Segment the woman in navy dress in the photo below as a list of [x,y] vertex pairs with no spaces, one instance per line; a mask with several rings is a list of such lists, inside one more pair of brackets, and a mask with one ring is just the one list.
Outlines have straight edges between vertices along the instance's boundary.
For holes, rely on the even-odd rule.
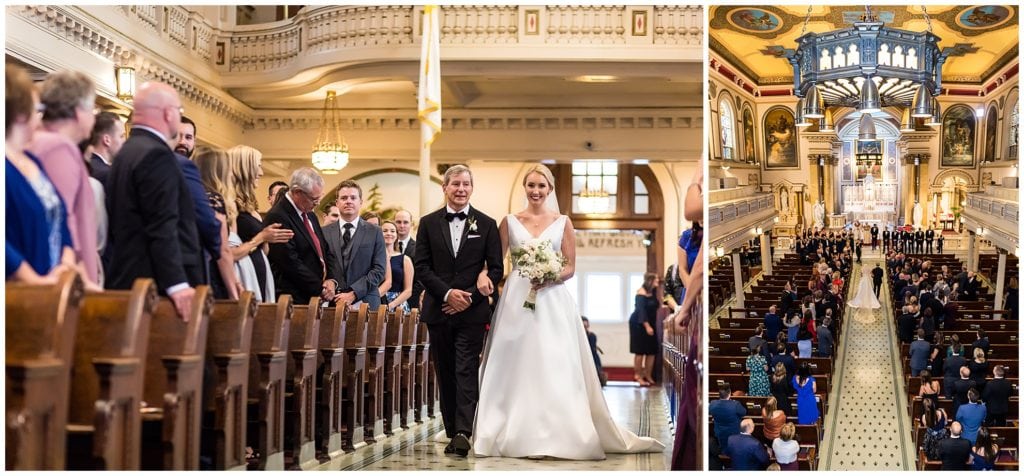
[[635,309],[629,319],[630,339],[630,353],[634,354],[634,378],[642,386],[649,386],[654,383],[653,372],[654,360],[660,349],[656,332],[657,325],[656,318],[660,300],[657,295],[659,279],[655,273],[645,273],[643,284],[635,296]]
[[408,300],[412,294],[412,287],[414,271],[412,260],[402,252],[398,251],[395,245],[397,241],[397,225],[391,221],[384,221],[381,225],[391,276],[390,285],[383,293],[386,297],[389,312],[399,307],[408,313],[409,309]]

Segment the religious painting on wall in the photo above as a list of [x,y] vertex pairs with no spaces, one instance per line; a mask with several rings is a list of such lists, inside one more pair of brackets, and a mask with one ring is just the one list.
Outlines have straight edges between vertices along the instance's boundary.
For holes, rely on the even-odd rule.
[[858,140],[856,142],[856,155],[858,159],[856,169],[856,180],[860,181],[864,180],[866,176],[871,175],[879,182],[882,178],[882,140]]
[[996,142],[997,114],[995,106],[989,108],[985,124],[985,129],[984,160],[990,162],[995,160]]
[[742,122],[743,132],[744,160],[748,162],[756,162],[755,143],[755,137],[753,121],[751,110],[748,108],[743,109],[743,115]]
[[896,141],[889,140],[891,141],[886,141],[886,148],[887,152],[884,158],[885,165],[884,170],[883,179],[888,182],[896,182],[897,178],[899,158],[898,155],[898,149]]
[[763,122],[765,158],[765,169],[786,169],[799,168],[797,146],[797,137],[793,113],[785,107],[777,107],[768,111]]
[[842,180],[845,181],[852,181],[854,157],[852,152],[853,146],[852,142],[844,140],[842,148],[841,158]]
[[974,110],[970,107],[962,104],[951,106],[943,116],[941,132],[942,153],[940,166],[945,167],[970,167],[974,165],[974,142],[976,127]]

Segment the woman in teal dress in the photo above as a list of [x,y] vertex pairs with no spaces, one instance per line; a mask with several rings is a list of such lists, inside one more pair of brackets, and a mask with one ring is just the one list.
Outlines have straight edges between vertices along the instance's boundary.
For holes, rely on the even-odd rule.
[[767,372],[768,366],[765,358],[761,353],[761,346],[756,346],[750,349],[750,355],[746,361],[746,366],[750,376],[749,381],[748,396],[767,396],[771,395],[769,381]]

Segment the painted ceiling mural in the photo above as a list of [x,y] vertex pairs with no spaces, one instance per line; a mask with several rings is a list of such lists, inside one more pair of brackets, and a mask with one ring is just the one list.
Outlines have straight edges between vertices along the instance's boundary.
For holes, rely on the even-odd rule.
[[[785,84],[792,82],[792,67],[785,58],[786,50],[796,48],[796,39],[806,32],[822,32],[851,27],[865,13],[862,6],[807,6],[792,5],[774,6],[759,5],[755,6],[719,6],[710,8],[710,46],[713,51],[740,69],[760,85]],[[949,48],[952,53],[943,68],[943,82],[977,83],[1017,58],[1019,43],[1019,8],[1014,6],[953,6],[927,5],[927,17],[921,6],[876,5],[871,9],[886,26],[916,31],[932,30],[940,39],[939,48]]]

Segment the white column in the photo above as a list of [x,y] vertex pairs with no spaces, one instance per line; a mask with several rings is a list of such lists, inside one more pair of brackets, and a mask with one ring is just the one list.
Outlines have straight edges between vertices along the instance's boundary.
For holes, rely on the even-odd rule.
[[994,309],[1004,309],[1003,296],[1005,288],[1006,268],[1007,255],[1008,251],[997,247],[998,259],[998,263],[994,305]]
[[770,244],[770,240],[767,233],[761,233],[760,238],[762,268],[763,274],[767,275],[772,273],[772,260]]
[[742,277],[740,255],[738,251],[733,251],[731,255],[733,267],[734,275],[735,298],[736,306],[740,308],[744,307],[743,282]]
[[967,262],[968,270],[974,271],[976,267],[976,259],[975,255],[976,251],[976,241],[977,235],[972,231],[968,231],[968,253]]

